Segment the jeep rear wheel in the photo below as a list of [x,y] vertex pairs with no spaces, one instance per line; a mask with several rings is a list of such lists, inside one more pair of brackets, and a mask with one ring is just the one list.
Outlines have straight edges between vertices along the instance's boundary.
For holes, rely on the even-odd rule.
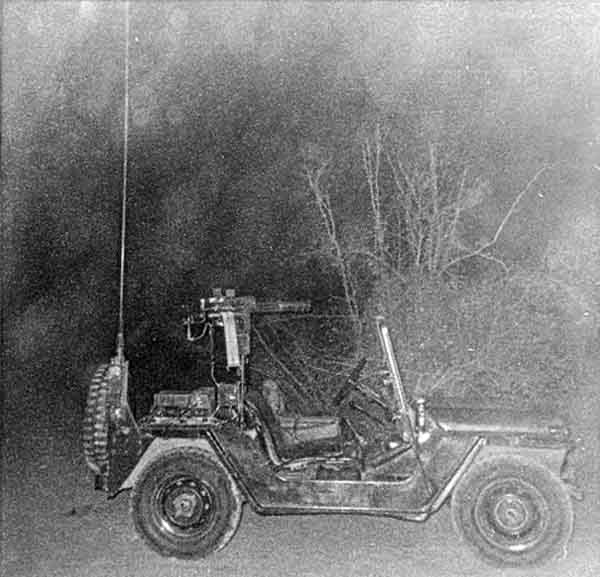
[[542,564],[562,554],[571,535],[573,524],[573,512],[569,495],[560,480],[550,471],[541,465],[514,458],[500,458],[481,462],[473,467],[461,481],[455,490],[452,499],[452,513],[454,524],[470,546],[491,564],[505,567]]
[[151,463],[141,475],[132,492],[131,507],[136,530],[149,546],[162,555],[187,559],[204,557],[223,548],[235,534],[241,518],[242,502],[239,492],[225,469],[208,454],[196,449],[180,449],[167,453]]

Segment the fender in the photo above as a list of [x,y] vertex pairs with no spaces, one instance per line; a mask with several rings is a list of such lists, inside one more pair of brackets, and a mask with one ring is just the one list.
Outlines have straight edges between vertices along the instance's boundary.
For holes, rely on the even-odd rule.
[[512,445],[488,442],[482,448],[474,462],[476,463],[480,461],[499,456],[505,457],[509,456],[522,459],[526,459],[539,464],[547,468],[559,476],[569,448],[563,445],[547,446],[534,446]]
[[115,493],[115,495],[119,492],[133,487],[145,467],[157,457],[168,451],[182,447],[194,447],[210,453],[217,456],[209,440],[205,437],[197,438],[155,438],[149,445],[138,461],[134,468],[123,482]]
[[[515,446],[491,442],[484,437],[478,437],[474,442],[466,457],[446,485],[438,493],[432,501],[428,514],[436,512],[451,494],[459,483],[468,473],[471,467],[477,463],[499,457],[513,457],[517,460],[534,462],[547,468],[559,477],[563,477],[562,473],[568,449],[563,446],[533,446],[529,447]],[[577,487],[571,488],[567,483],[568,491],[576,497]]]

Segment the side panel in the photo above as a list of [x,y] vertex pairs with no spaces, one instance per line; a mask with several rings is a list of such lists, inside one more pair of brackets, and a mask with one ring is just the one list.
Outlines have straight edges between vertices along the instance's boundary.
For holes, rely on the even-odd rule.
[[288,468],[277,471],[257,441],[242,433],[236,427],[222,427],[215,436],[215,447],[222,461],[226,464],[257,511],[266,514],[289,513],[364,513],[402,517],[420,517],[427,514],[427,508],[432,496],[428,486],[416,470],[409,478],[398,476],[396,480],[365,480],[341,480],[308,478],[299,471],[295,475]]

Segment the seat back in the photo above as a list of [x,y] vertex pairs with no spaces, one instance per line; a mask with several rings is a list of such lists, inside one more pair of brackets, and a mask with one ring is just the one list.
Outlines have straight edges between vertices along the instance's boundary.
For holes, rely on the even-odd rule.
[[[288,426],[284,429],[280,419],[273,411],[271,407],[259,390],[253,389],[246,392],[246,401],[255,408],[262,423],[268,430],[264,432],[267,445],[271,439],[278,456],[285,460],[307,457],[323,456],[329,454],[336,454],[342,451],[341,428],[338,417],[291,417],[292,421],[284,420]],[[295,433],[292,431],[296,422]]]
[[272,442],[278,455],[284,456],[285,452],[285,440],[278,420],[267,402],[261,392],[255,389],[251,389],[246,392],[245,398],[247,403],[251,405],[256,411],[261,422],[262,427],[266,429],[264,432]]

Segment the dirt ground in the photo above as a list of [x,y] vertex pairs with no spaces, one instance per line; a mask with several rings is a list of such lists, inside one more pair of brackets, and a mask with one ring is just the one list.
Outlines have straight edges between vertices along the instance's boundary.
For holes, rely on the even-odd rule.
[[368,576],[521,577],[595,577],[600,574],[600,518],[598,426],[590,433],[589,426],[597,422],[600,395],[595,391],[593,376],[598,374],[596,363],[591,361],[586,368],[586,387],[574,402],[573,411],[579,413],[578,426],[587,428],[587,446],[581,462],[586,500],[575,504],[576,526],[566,559],[538,569],[510,570],[492,569],[475,558],[453,532],[448,506],[425,524],[406,523],[393,520],[354,516],[259,517],[246,507],[239,531],[229,546],[212,558],[198,562],[184,562],[162,558],[146,548],[135,534],[129,514],[128,494],[122,494],[109,502],[102,493],[93,491],[93,479],[87,471],[80,449],[80,397],[53,403],[49,394],[44,411],[33,411],[30,407],[41,406],[31,383],[32,375],[17,371],[8,374],[4,428],[2,502],[2,577],[184,577],[193,575],[246,576]]

